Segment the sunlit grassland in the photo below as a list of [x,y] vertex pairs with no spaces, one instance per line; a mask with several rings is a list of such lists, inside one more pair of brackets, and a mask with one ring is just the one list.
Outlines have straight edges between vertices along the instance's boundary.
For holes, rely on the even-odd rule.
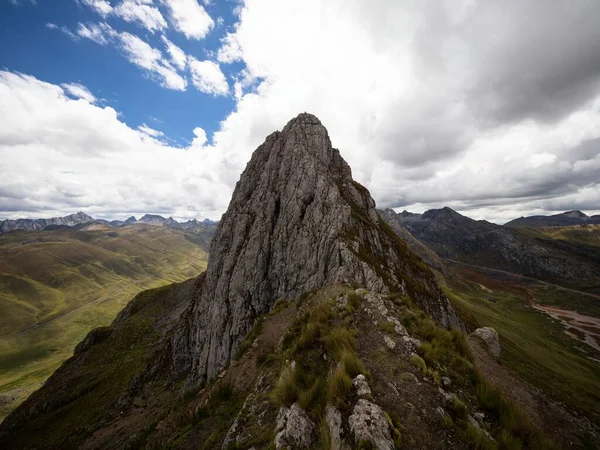
[[138,291],[180,281],[196,276],[205,269],[207,260],[206,245],[199,246],[185,231],[161,227],[139,225],[122,229],[101,228],[93,231],[62,230],[36,233],[10,233],[0,237],[0,420],[37,387],[66,359],[71,356],[74,347],[92,328],[110,324],[116,315]]
[[563,325],[543,313],[532,308],[526,298],[513,293],[497,290],[485,290],[475,286],[466,284],[459,287],[447,288],[446,292],[455,306],[470,317],[473,325],[494,327],[500,335],[502,350],[501,362],[532,385],[541,389],[553,398],[588,414],[590,418],[600,418],[600,411],[597,406],[600,401],[600,363],[589,358],[598,358],[589,347],[577,342],[565,334]]

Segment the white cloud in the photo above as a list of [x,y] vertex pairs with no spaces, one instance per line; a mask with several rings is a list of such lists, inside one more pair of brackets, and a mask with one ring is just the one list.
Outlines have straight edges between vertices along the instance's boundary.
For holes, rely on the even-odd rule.
[[204,129],[200,127],[197,127],[193,130],[194,138],[191,145],[193,147],[203,147],[207,141],[207,138],[206,133]]
[[97,99],[95,97],[86,87],[78,83],[64,83],[60,85],[68,94],[72,96],[86,101],[90,103],[95,103]]
[[117,32],[106,23],[92,24],[87,25],[79,23],[76,32],[79,37],[86,38],[96,42],[101,45],[106,45],[110,43],[115,43],[127,59],[132,63],[145,70],[146,75],[157,81],[164,87],[172,90],[185,91],[187,84],[186,79],[178,73],[176,69],[163,56],[161,51],[151,46],[139,37],[126,32]]
[[105,23],[93,24],[87,24],[79,23],[77,28],[75,32],[78,37],[89,39],[101,45],[107,45],[111,39],[116,33],[109,25]]
[[237,40],[235,34],[229,33],[221,40],[221,46],[218,51],[217,56],[218,61],[222,63],[230,63],[242,60],[243,54],[238,41]]
[[179,47],[173,43],[169,40],[163,35],[162,39],[165,44],[168,53],[170,57],[172,63],[180,70],[185,69],[187,60],[187,57],[184,51]]
[[152,212],[181,218],[204,217],[219,219],[223,204],[228,202],[228,188],[219,178],[219,167],[224,163],[223,155],[211,148],[185,149],[171,147],[155,139],[160,136],[148,126],[141,131],[130,128],[120,120],[118,112],[110,107],[102,107],[68,97],[60,86],[40,81],[33,77],[9,72],[0,72],[0,209],[3,215],[13,217],[55,215],[82,210],[99,217],[127,216],[133,213]]
[[174,28],[185,35],[189,39],[203,39],[214,26],[214,22],[203,7],[198,4],[197,0],[162,0],[162,3],[166,6],[169,11],[169,16]]
[[158,50],[154,48],[138,37],[129,33],[124,32],[119,34],[120,46],[128,60],[134,64],[147,71],[150,76],[158,79],[162,86],[174,90],[182,91],[186,89],[187,83],[185,79],[180,75],[177,72],[169,62],[164,59],[162,53]]
[[123,0],[119,5],[114,8],[114,14],[128,22],[136,22],[140,24],[150,32],[161,31],[168,27],[166,22],[159,10],[156,7],[148,5],[145,0]]
[[[174,158],[161,169],[168,175],[189,163],[191,179],[174,185],[188,189],[188,210],[199,209],[223,212],[233,188],[254,149],[272,132],[303,110],[315,113],[328,129],[333,143],[352,166],[355,178],[369,188],[380,206],[421,210],[447,205],[478,218],[500,221],[528,214],[576,208],[594,212],[600,203],[600,70],[600,3],[594,1],[550,2],[540,14],[539,2],[528,0],[507,0],[501,3],[464,0],[400,2],[394,0],[318,1],[245,0],[236,10],[240,18],[231,35],[247,70],[234,77],[233,91],[236,106],[207,144],[199,130],[195,135],[199,144],[187,150],[194,163]],[[45,148],[49,156],[55,147],[86,148],[82,143],[60,144],[71,136],[55,137],[59,130],[73,130],[73,126],[52,127],[36,122],[36,111],[21,113],[27,103],[14,103],[8,114],[15,132],[8,130],[4,145],[21,153],[18,142],[50,130]],[[228,93],[227,81],[214,62],[209,78],[207,62],[189,60],[193,84],[206,91]],[[175,29],[184,30],[180,6],[196,2],[164,2]],[[95,135],[86,125],[84,129],[107,149],[137,147],[131,143],[115,142],[116,136]],[[163,64],[164,58],[145,49],[147,71]],[[34,198],[41,182],[24,187],[22,198]],[[127,205],[144,204],[145,194],[134,191]],[[31,173],[27,180],[37,179],[24,165],[3,173]],[[145,145],[158,145],[142,133],[130,129]],[[188,38],[204,36],[212,24],[196,35],[187,30]],[[214,197],[205,195],[204,189],[218,189]],[[175,191],[172,204],[178,205],[181,198]],[[228,51],[223,50],[221,59],[229,60]],[[151,183],[139,180],[140,190]],[[0,164],[7,164],[3,153]]]
[[227,81],[218,64],[212,61],[199,61],[192,57],[188,57],[188,61],[192,82],[196,88],[202,92],[215,96],[226,95],[229,93],[229,87]]
[[113,9],[109,1],[105,0],[81,0],[82,4],[90,7],[93,9],[104,18],[113,12]]
[[139,126],[138,125],[137,129],[147,135],[153,138],[159,138],[164,136],[164,133],[147,126],[146,124],[143,124]]

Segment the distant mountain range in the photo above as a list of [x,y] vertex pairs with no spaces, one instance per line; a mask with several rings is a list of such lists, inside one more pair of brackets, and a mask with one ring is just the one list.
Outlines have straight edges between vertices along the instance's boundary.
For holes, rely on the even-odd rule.
[[40,231],[44,230],[47,226],[73,226],[86,223],[93,222],[94,218],[82,212],[78,212],[78,213],[65,216],[47,219],[21,219],[0,221],[0,234],[1,234],[15,230]]
[[[475,220],[460,214],[449,207],[429,210],[420,215],[404,211],[398,214],[390,209],[380,213],[399,235],[397,228],[401,225],[413,236],[443,259],[452,260],[467,264],[497,269],[562,285],[600,293],[600,288],[597,282],[600,278],[600,249],[588,243],[575,240],[554,239],[538,228],[521,227],[512,225],[498,225],[482,220]],[[589,217],[582,214],[566,213],[560,216],[584,219]],[[413,246],[413,249],[427,262],[431,263],[431,255],[425,255]]]
[[206,219],[201,222],[194,219],[179,223],[171,217],[166,219],[159,215],[146,214],[138,220],[133,216],[124,221],[116,220],[109,221],[104,219],[96,219],[82,212],[63,217],[59,217],[48,219],[19,219],[13,220],[7,219],[0,222],[0,235],[15,230],[36,231],[53,230],[62,227],[71,227],[88,224],[97,223],[112,227],[122,227],[135,224],[143,224],[167,226],[174,228],[187,229],[195,229],[195,231],[203,231],[197,229],[204,227],[214,228],[219,222]]
[[547,227],[564,226],[586,224],[600,224],[600,215],[587,216],[583,212],[576,210],[549,216],[537,216],[523,217],[510,221],[504,225],[508,227]]

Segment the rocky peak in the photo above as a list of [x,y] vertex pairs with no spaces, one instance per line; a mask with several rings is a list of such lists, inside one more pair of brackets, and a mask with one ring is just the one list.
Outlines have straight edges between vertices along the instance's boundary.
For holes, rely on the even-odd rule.
[[174,363],[179,373],[191,371],[191,381],[198,382],[215,376],[224,368],[257,318],[268,312],[279,298],[294,299],[303,293],[331,283],[352,282],[376,292],[385,293],[390,291],[409,292],[433,318],[445,326],[460,326],[460,322],[450,304],[438,287],[430,270],[408,250],[406,246],[380,218],[368,190],[352,179],[351,169],[331,143],[327,130],[314,115],[304,113],[289,122],[281,132],[273,132],[256,150],[237,184],[228,209],[220,222],[211,244],[209,262],[203,285],[187,314],[187,322],[174,339]]
[[566,217],[575,218],[587,218],[588,216],[584,213],[578,210],[572,210],[574,211],[570,211],[562,213],[561,215]]

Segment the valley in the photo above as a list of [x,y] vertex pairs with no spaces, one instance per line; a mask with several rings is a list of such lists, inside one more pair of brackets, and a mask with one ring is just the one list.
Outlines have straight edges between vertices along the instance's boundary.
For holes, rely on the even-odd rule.
[[139,291],[181,281],[196,275],[206,267],[208,244],[208,238],[193,232],[165,227],[140,224],[117,229],[95,224],[84,229],[64,228],[51,231],[17,231],[0,236],[0,421],[47,378],[65,360],[72,355],[73,349],[91,329],[109,324],[117,314]]

